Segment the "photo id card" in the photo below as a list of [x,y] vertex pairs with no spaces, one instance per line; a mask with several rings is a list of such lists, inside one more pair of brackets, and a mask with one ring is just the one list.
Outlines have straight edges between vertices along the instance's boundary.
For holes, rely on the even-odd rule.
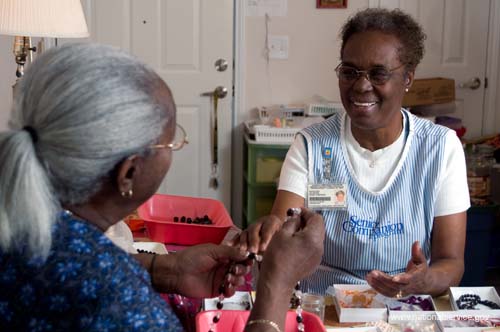
[[321,210],[322,209],[347,209],[347,185],[340,183],[330,183],[328,184],[308,184],[307,197],[306,203],[308,208],[311,209]]

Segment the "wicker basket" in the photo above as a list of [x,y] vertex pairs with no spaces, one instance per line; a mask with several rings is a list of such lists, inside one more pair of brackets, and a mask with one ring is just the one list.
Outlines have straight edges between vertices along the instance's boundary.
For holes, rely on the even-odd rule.
[[258,120],[250,120],[245,122],[245,130],[250,136],[254,138],[255,142],[263,144],[289,144],[293,143],[295,136],[299,131],[308,126],[325,120],[321,117],[293,117],[294,127],[279,128],[267,124],[263,124]]
[[306,114],[308,116],[329,116],[339,112],[342,112],[344,109],[342,104],[340,103],[329,103],[325,104],[317,103],[312,103],[307,107]]

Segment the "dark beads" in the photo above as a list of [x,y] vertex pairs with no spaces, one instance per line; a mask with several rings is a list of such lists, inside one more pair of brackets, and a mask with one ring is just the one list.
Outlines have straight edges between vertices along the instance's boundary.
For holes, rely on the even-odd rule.
[[217,309],[221,310],[223,307],[223,303],[221,302],[217,302],[216,306],[217,308]]
[[146,250],[142,249],[137,249],[137,252],[140,253],[152,254],[155,255],[156,253]]
[[256,258],[256,257],[255,253],[249,253],[248,258],[246,259],[252,260]]
[[291,217],[297,215],[299,215],[301,213],[301,209],[299,208],[289,208],[286,213],[287,217]]
[[496,303],[492,301],[488,300],[482,300],[484,301],[480,301],[480,303],[492,309],[500,309],[500,305],[499,305]]
[[217,315],[213,317],[213,323],[218,323],[220,319],[221,318]]
[[462,294],[456,301],[456,303],[459,309],[476,309],[477,304],[481,304],[488,307],[492,309],[500,309],[500,305],[492,301],[488,300],[481,300],[480,296],[476,294]]
[[302,323],[303,321],[303,320],[302,316],[298,315],[297,314],[296,319],[297,323]]
[[206,215],[202,217],[195,217],[194,219],[190,217],[182,216],[179,218],[178,216],[174,216],[173,219],[174,222],[178,222],[190,224],[194,224],[209,225],[213,224],[212,220],[207,216],[209,215]]

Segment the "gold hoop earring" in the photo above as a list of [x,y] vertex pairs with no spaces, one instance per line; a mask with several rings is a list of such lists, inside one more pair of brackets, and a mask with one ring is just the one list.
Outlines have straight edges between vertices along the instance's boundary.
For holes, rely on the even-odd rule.
[[131,198],[133,195],[133,190],[131,189],[127,191],[122,191],[121,193],[122,197],[129,198]]

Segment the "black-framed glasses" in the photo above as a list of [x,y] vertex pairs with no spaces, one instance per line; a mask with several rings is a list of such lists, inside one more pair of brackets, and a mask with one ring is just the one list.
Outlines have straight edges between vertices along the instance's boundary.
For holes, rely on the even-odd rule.
[[173,151],[177,151],[181,149],[185,144],[189,144],[189,142],[187,134],[185,130],[181,125],[177,124],[176,125],[175,135],[173,140],[172,143],[166,144],[159,144],[151,145],[150,148],[153,149],[169,148],[173,150]]
[[376,66],[371,68],[367,70],[359,70],[353,67],[341,63],[334,69],[340,82],[347,83],[351,83],[356,81],[362,76],[366,77],[368,81],[376,85],[380,85],[384,84],[388,82],[392,76],[394,71],[406,65],[403,64],[395,68],[389,69],[382,66]]

